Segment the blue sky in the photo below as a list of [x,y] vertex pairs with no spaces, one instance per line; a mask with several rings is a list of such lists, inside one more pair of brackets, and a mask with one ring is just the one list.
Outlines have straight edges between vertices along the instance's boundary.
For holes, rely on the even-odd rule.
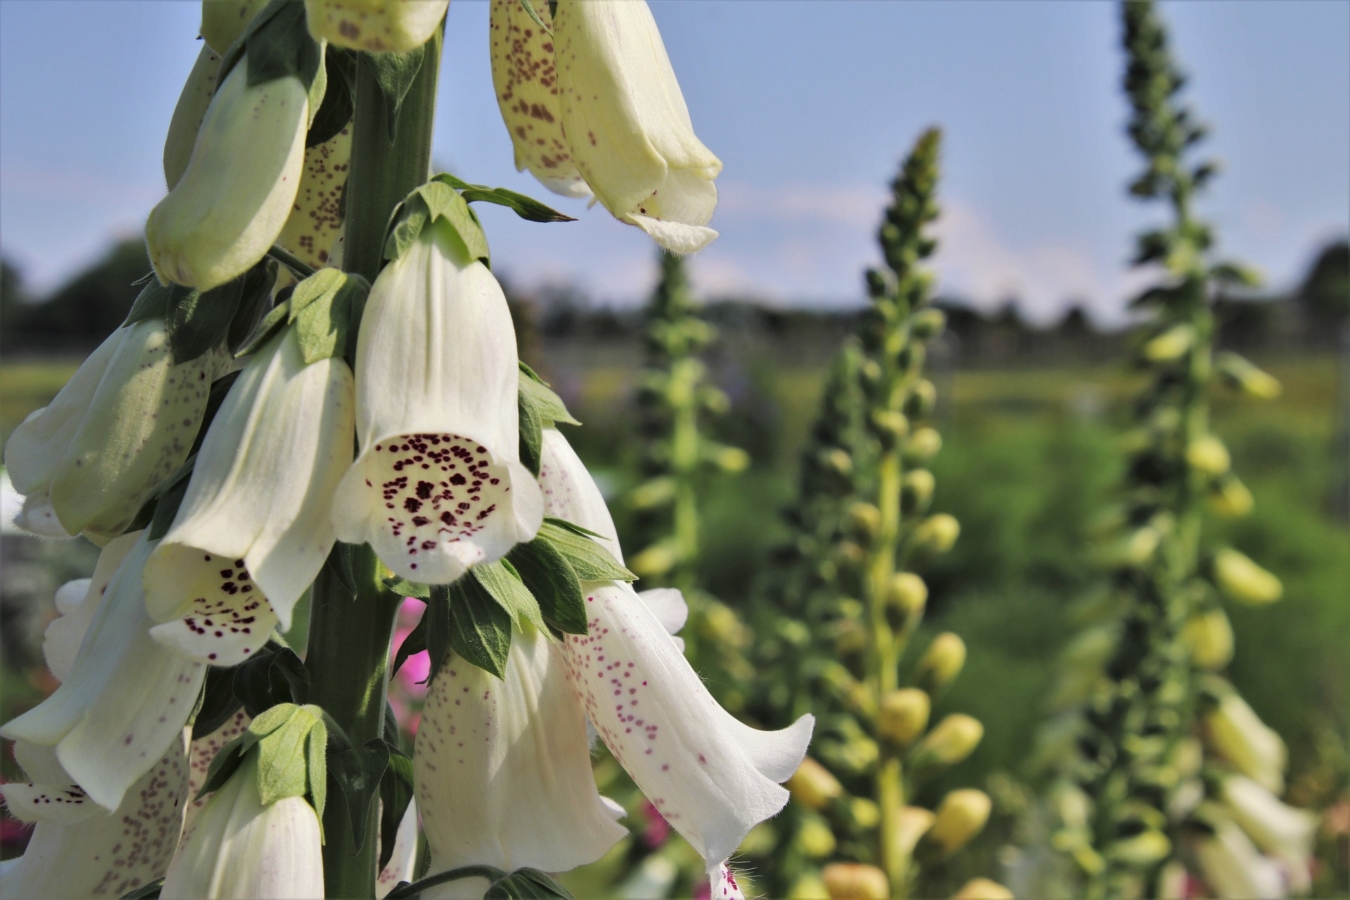
[[[1138,165],[1122,133],[1127,109],[1119,90],[1118,8],[1095,0],[657,0],[652,4],[701,139],[725,162],[715,225],[723,236],[692,263],[696,284],[709,295],[737,292],[778,304],[858,303],[861,269],[876,258],[872,236],[897,160],[923,127],[938,123],[946,130],[939,285],[988,307],[1017,295],[1032,316],[1048,321],[1077,299],[1114,321],[1136,276],[1124,271],[1131,235],[1158,214],[1124,197],[1123,187]],[[0,249],[42,290],[100,254],[114,235],[134,234],[164,190],[160,162],[163,136],[183,79],[196,56],[199,5],[185,0],[0,0]],[[1226,164],[1202,210],[1218,225],[1222,250],[1259,266],[1277,288],[1300,276],[1319,242],[1350,232],[1350,2],[1337,0],[1211,0],[1162,4],[1182,63],[1194,78],[1187,96],[1216,130],[1204,147]],[[653,281],[652,249],[643,235],[573,201],[553,197],[513,168],[509,140],[497,114],[488,68],[485,0],[453,0],[449,18],[436,132],[436,160],[468,179],[534,193],[581,218],[567,225],[531,225],[492,209],[484,214],[497,269],[520,284],[571,283],[609,303],[636,302]]]

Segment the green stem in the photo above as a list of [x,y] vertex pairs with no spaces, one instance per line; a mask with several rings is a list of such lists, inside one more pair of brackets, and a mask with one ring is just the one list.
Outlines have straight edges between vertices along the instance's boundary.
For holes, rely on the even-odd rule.
[[[382,588],[380,564],[370,546],[336,548],[334,563],[344,551],[356,584],[355,597],[328,566],[312,588],[311,626],[307,662],[313,685],[311,700],[326,709],[356,747],[382,734],[387,690],[389,649],[400,599]],[[383,97],[370,66],[358,62],[354,103],[352,160],[346,190],[345,269],[374,281],[382,264],[384,235],[391,213],[410,191],[424,183],[429,173],[434,109],[442,38],[439,33],[427,44],[423,64],[402,105],[394,140],[389,139]],[[333,798],[326,808],[324,860],[326,896],[373,898],[378,863],[377,810],[373,804],[363,846],[354,854],[352,832],[340,798]]]
[[694,481],[699,451],[698,410],[692,400],[675,410],[671,442],[671,451],[676,489],[673,518],[677,562],[673,577],[674,584],[689,596],[696,585],[695,569],[699,548],[698,498]]

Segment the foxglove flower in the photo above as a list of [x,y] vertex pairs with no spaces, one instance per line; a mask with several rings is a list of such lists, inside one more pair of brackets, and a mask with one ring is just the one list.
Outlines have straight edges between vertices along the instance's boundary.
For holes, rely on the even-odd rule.
[[348,49],[377,53],[404,53],[420,47],[430,39],[446,15],[449,0],[305,0],[308,27],[313,37]]
[[1196,841],[1194,851],[1204,881],[1216,897],[1227,900],[1274,900],[1288,896],[1278,866],[1260,853],[1242,829],[1231,820],[1223,819],[1215,825],[1215,835],[1202,837]]
[[302,175],[291,213],[276,241],[301,261],[316,269],[326,266],[341,267],[342,229],[344,220],[342,202],[350,164],[352,141],[352,129],[350,124],[327,141],[306,149]]
[[[104,591],[91,590],[84,603],[96,606],[66,681],[42,703],[0,728],[0,736],[55,748],[56,757],[71,779],[96,803],[109,811],[119,808],[129,788],[144,776],[178,739],[196,700],[206,667],[186,660],[155,642],[148,633],[152,623],[145,613],[142,572],[154,545],[140,532],[113,541],[104,551],[92,582],[97,585],[109,566],[115,568]],[[110,562],[125,554],[119,563]]]
[[390,858],[377,877],[375,893],[377,900],[381,900],[401,882],[411,882],[415,880],[416,858],[419,839],[419,820],[416,802],[411,800],[399,824]]
[[201,446],[185,496],[172,525],[147,562],[144,579],[147,612],[159,624],[151,631],[155,639],[192,659],[217,665],[238,665],[263,646],[276,625],[288,630],[294,605],[317,576],[336,540],[331,523],[333,490],[351,463],[354,423],[352,374],[341,358],[328,358],[306,365],[296,329],[290,327],[255,354],[228,393]]
[[[797,770],[806,752],[815,719],[807,714],[784,731],[763,732],[741,724],[714,700],[683,656],[656,614],[625,583],[583,584],[587,607],[589,635],[567,635],[562,650],[570,680],[598,734],[655,807],[707,861],[713,885],[726,884],[720,868],[753,826],[777,813],[788,800],[788,791],[780,786]],[[559,432],[546,429],[541,476],[549,500],[547,512],[608,537],[615,529],[596,486]]]
[[305,900],[324,897],[324,887],[320,824],[316,812],[302,796],[291,796],[263,805],[258,786],[258,752],[249,753],[224,785],[216,791],[196,818],[169,867],[160,898],[243,900],[250,898],[293,898]]
[[267,0],[202,0],[200,35],[206,46],[223,56],[229,48],[245,31],[256,14],[267,4]]
[[305,138],[309,122],[309,90],[299,77],[287,76],[249,85],[247,53],[231,69],[212,98],[197,133],[191,156],[181,178],[151,213],[145,229],[149,257],[162,283],[174,282],[205,291],[237,278],[258,262],[277,239],[294,205],[305,156]]
[[1279,734],[1267,726],[1235,690],[1227,689],[1220,698],[1217,707],[1204,717],[1205,737],[1208,745],[1236,769],[1273,793],[1281,793],[1284,788],[1284,773],[1287,762],[1287,748]]
[[1221,796],[1233,818],[1261,849],[1282,862],[1294,893],[1305,894],[1311,887],[1310,865],[1313,855],[1317,818],[1313,813],[1284,804],[1265,788],[1251,779],[1241,776],[1228,776],[1222,781]]
[[221,56],[208,45],[203,46],[180,94],[167,132],[163,154],[163,165],[167,187],[171,189],[178,183],[187,167],[199,128],[217,87]]
[[543,32],[515,2],[494,0],[491,17],[494,83],[501,111],[515,148],[517,169],[529,169],[547,188],[571,197],[592,194],[618,220],[640,227],[665,249],[682,254],[698,251],[718,235],[707,226],[718,200],[714,182],[722,163],[695,136],[689,113],[655,22],[645,0],[560,0],[550,34]]
[[163,319],[152,318],[118,328],[91,354],[48,406],[31,413],[14,431],[5,449],[5,465],[16,490],[27,497],[17,524],[50,536],[85,534],[101,544],[122,532],[151,493],[183,463],[189,453],[206,406],[211,381],[230,365],[223,347],[176,365]]
[[14,752],[31,783],[9,783],[0,786],[8,810],[15,818],[36,824],[23,856],[0,865],[0,898],[81,897],[118,897],[163,875],[175,850],[182,826],[187,789],[186,729],[181,729],[178,740],[134,784],[119,807],[111,813],[91,801],[59,764],[52,748],[19,741]]
[[[600,797],[594,784],[583,709],[569,683],[563,662],[547,636],[526,625],[528,633],[516,630],[502,680],[457,658],[447,663],[432,681],[417,736],[415,763],[418,802],[431,855],[432,873],[470,864],[490,864],[507,870],[527,866],[559,872],[595,861],[628,832],[615,821],[623,811]],[[467,879],[441,887],[441,897],[481,896],[488,884],[481,879]]]
[[184,832],[191,828],[196,817],[207,804],[209,797],[198,796],[208,777],[211,765],[218,753],[231,741],[243,734],[253,720],[241,709],[215,731],[207,735],[192,741],[189,754],[189,774],[188,799],[184,821]]
[[444,218],[428,224],[409,248],[381,272],[373,286],[362,319],[356,359],[356,414],[360,454],[339,485],[333,515],[339,541],[371,544],[382,561],[401,577],[427,584],[451,583],[475,563],[495,561],[519,541],[532,539],[543,518],[540,487],[520,461],[517,396],[519,374],[512,320],[501,288],[483,263],[470,258],[463,242]]

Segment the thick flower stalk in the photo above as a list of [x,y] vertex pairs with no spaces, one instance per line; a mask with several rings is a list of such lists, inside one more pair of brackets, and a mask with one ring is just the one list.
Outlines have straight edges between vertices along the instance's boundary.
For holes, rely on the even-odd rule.
[[1153,377],[1134,405],[1137,426],[1130,436],[1121,501],[1103,530],[1101,561],[1109,574],[1108,602],[1085,603],[1080,618],[1088,627],[1066,654],[1056,717],[1047,727],[1038,761],[1054,785],[1054,795],[1078,797],[1072,816],[1051,803],[1041,836],[1060,855],[1058,867],[1042,869],[1034,861],[1054,857],[1034,850],[1015,871],[1024,891],[1095,898],[1156,896],[1177,873],[1188,871],[1217,896],[1285,896],[1308,889],[1311,830],[1303,815],[1279,804],[1287,758],[1284,744],[1219,675],[1233,656],[1233,636],[1224,609],[1226,602],[1260,606],[1280,598],[1279,579],[1233,548],[1220,547],[1204,531],[1206,512],[1229,516],[1248,513],[1252,498],[1231,470],[1230,455],[1209,427],[1209,390],[1217,379],[1270,397],[1272,380],[1243,359],[1213,351],[1215,324],[1211,302],[1218,284],[1254,278],[1236,264],[1212,261],[1213,233],[1193,212],[1194,199],[1215,171],[1214,163],[1192,161],[1192,149],[1206,131],[1176,97],[1184,82],[1170,54],[1165,29],[1152,2],[1122,3],[1127,68],[1124,85],[1133,109],[1129,132],[1147,167],[1130,188],[1135,197],[1165,201],[1173,217],[1169,226],[1140,235],[1135,263],[1160,267],[1162,279],[1134,302],[1151,315],[1141,331],[1136,363]]
[[426,584],[452,583],[475,564],[496,561],[520,541],[532,538],[543,517],[543,501],[533,475],[520,463],[517,395],[519,378],[513,327],[505,297],[493,275],[447,218],[438,218],[426,225],[404,253],[388,265],[374,283],[362,320],[356,358],[356,413],[360,452],[339,486],[333,515],[338,539],[351,543],[369,542],[386,565],[403,578]]
[[307,365],[297,327],[290,327],[253,356],[231,388],[207,432],[176,518],[145,566],[146,611],[159,623],[151,632],[155,639],[192,659],[217,665],[237,665],[263,646],[275,627],[290,629],[292,609],[321,570],[336,539],[332,523],[332,499],[338,482],[351,465],[354,428],[354,391],[351,371],[341,358],[328,357]]
[[960,674],[966,647],[954,633],[936,636],[915,668],[913,685],[899,683],[899,663],[924,614],[928,587],[907,567],[927,555],[950,550],[960,528],[949,514],[928,515],[935,479],[923,465],[941,446],[936,430],[923,422],[933,411],[935,388],[922,376],[927,342],[942,328],[942,314],[926,307],[931,276],[918,266],[936,247],[924,230],[935,217],[939,133],[925,132],[901,168],[879,237],[887,268],[867,273],[872,305],[860,334],[840,351],[803,466],[801,494],[789,517],[799,535],[781,554],[785,572],[778,583],[791,616],[784,621],[774,584],[765,585],[760,667],[771,672],[750,708],[763,721],[774,723],[805,708],[821,716],[821,733],[812,755],[788,784],[794,795],[791,815],[774,824],[770,869],[776,894],[886,897],[909,896],[924,866],[957,852],[978,834],[990,812],[989,798],[977,790],[953,790],[933,812],[915,804],[927,779],[969,757],[982,738],[982,725],[959,712],[930,723],[931,705]]
[[96,349],[48,406],[31,413],[15,430],[5,448],[6,469],[17,491],[27,496],[18,524],[43,535],[61,537],[83,533],[100,544],[122,533],[151,494],[180,467],[189,454],[207,404],[210,383],[230,365],[222,346],[189,360],[176,360],[165,319],[153,317],[121,326]]
[[719,160],[695,136],[689,113],[655,22],[645,0],[560,0],[552,17],[546,2],[532,4],[544,28],[514,0],[494,0],[491,12],[491,44],[494,84],[505,124],[515,147],[517,169],[529,169],[546,187],[570,197],[591,194],[620,221],[643,228],[661,247],[675,253],[693,253],[714,240],[718,233],[707,226],[718,200],[714,180],[722,168]]

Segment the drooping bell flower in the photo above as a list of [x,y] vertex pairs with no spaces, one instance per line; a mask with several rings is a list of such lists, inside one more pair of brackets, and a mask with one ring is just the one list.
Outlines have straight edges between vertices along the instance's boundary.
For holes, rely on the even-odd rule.
[[306,365],[296,329],[291,326],[252,357],[225,398],[198,453],[189,485],[173,523],[146,564],[144,580],[147,612],[159,624],[151,631],[156,640],[192,659],[220,666],[242,663],[264,645],[275,627],[290,628],[292,609],[320,571],[336,539],[332,525],[332,497],[337,484],[351,464],[354,427],[353,376],[342,358],[330,357]]
[[655,22],[645,0],[559,0],[553,25],[558,89],[562,125],[575,165],[601,204],[619,220],[640,227],[665,249],[678,253],[696,252],[714,239],[718,233],[707,227],[718,199],[714,181],[721,169],[721,162],[695,136],[689,113]]
[[170,190],[178,183],[187,167],[199,128],[217,88],[221,56],[208,45],[203,46],[181,92],[169,125],[163,153],[163,167],[167,186]]
[[[562,648],[570,680],[600,737],[661,814],[706,859],[714,886],[722,876],[720,867],[754,825],[778,813],[790,795],[780,784],[793,775],[804,757],[814,724],[813,716],[804,716],[786,730],[763,732],[740,723],[714,700],[655,614],[626,583],[584,584],[589,635],[567,635]],[[545,431],[541,479],[545,487],[548,513],[607,536],[615,530],[596,486],[559,432],[551,429]],[[551,489],[562,480],[569,490]]]
[[1225,818],[1215,824],[1215,834],[1201,837],[1195,842],[1194,853],[1205,883],[1216,897],[1235,900],[1242,898],[1260,898],[1274,900],[1288,896],[1280,871],[1274,861],[1262,855],[1241,828],[1231,820]]
[[[418,803],[431,856],[431,873],[471,864],[488,864],[508,870],[527,866],[549,871],[563,871],[595,861],[628,832],[616,822],[623,810],[599,796],[592,773],[585,715],[567,677],[563,661],[548,637],[527,624],[515,632],[502,680],[457,658],[446,663],[431,683],[416,741],[415,770]],[[438,897],[481,896],[488,886],[484,879],[469,879],[444,885]]]
[[401,577],[425,584],[451,583],[475,563],[496,561],[518,542],[533,538],[542,520],[543,504],[538,484],[520,461],[517,395],[519,377],[514,330],[505,297],[492,274],[480,260],[470,258],[464,242],[446,219],[435,219],[375,280],[362,319],[356,358],[356,412],[360,454],[339,485],[333,514],[338,539],[350,543],[370,543],[382,561]]
[[343,216],[342,200],[350,166],[352,131],[350,123],[327,141],[306,149],[301,179],[291,212],[276,242],[303,262],[316,269],[326,266],[341,267]]
[[179,839],[187,794],[187,729],[180,729],[180,735],[131,787],[121,804],[112,813],[92,802],[61,766],[52,748],[19,741],[14,752],[30,783],[14,782],[0,786],[7,810],[17,818],[35,825],[23,856],[0,866],[0,898],[119,897],[164,875]]
[[1203,722],[1207,744],[1236,769],[1273,793],[1281,793],[1284,788],[1284,774],[1288,757],[1287,748],[1279,734],[1267,726],[1237,692],[1229,688],[1220,697],[1217,707],[1205,715]]
[[0,736],[54,748],[61,766],[90,799],[108,811],[120,807],[129,789],[147,773],[178,738],[194,706],[206,669],[157,644],[148,633],[153,623],[146,614],[141,574],[154,545],[142,532],[120,537],[105,548],[92,581],[96,586],[109,567],[114,568],[104,591],[90,591],[83,603],[96,606],[66,681],[38,706],[0,727]]
[[1231,774],[1223,779],[1220,794],[1230,814],[1259,848],[1282,862],[1294,894],[1306,894],[1311,886],[1311,865],[1318,819],[1313,813],[1284,804],[1267,789],[1251,779]]
[[268,0],[202,0],[200,35],[206,45],[220,55],[224,55],[229,48],[244,32],[256,14],[267,4]]
[[100,544],[122,533],[150,494],[179,468],[190,451],[206,407],[210,383],[230,365],[223,346],[184,363],[175,363],[163,318],[150,318],[118,328],[91,354],[49,405],[32,413],[14,430],[5,449],[5,465],[16,490],[27,497],[17,524],[50,536],[85,534]]
[[376,53],[404,53],[421,46],[430,39],[446,15],[449,0],[304,0],[309,31],[316,40],[326,40],[335,45],[354,50]]
[[188,164],[169,194],[152,210],[145,229],[149,257],[161,281],[170,281],[205,291],[238,277],[258,262],[277,239],[293,207],[304,164],[305,138],[310,118],[308,85],[298,77],[288,76],[249,85],[247,53],[230,70],[212,98],[199,127]]
[[258,753],[249,753],[224,785],[213,794],[197,817],[167,871],[160,898],[243,900],[260,897],[305,900],[325,897],[320,822],[313,808],[302,796],[288,796],[263,805],[258,783]]
[[411,799],[399,824],[390,858],[377,877],[375,888],[376,900],[381,900],[401,882],[411,882],[415,880],[416,858],[419,839],[419,819],[416,801]]

